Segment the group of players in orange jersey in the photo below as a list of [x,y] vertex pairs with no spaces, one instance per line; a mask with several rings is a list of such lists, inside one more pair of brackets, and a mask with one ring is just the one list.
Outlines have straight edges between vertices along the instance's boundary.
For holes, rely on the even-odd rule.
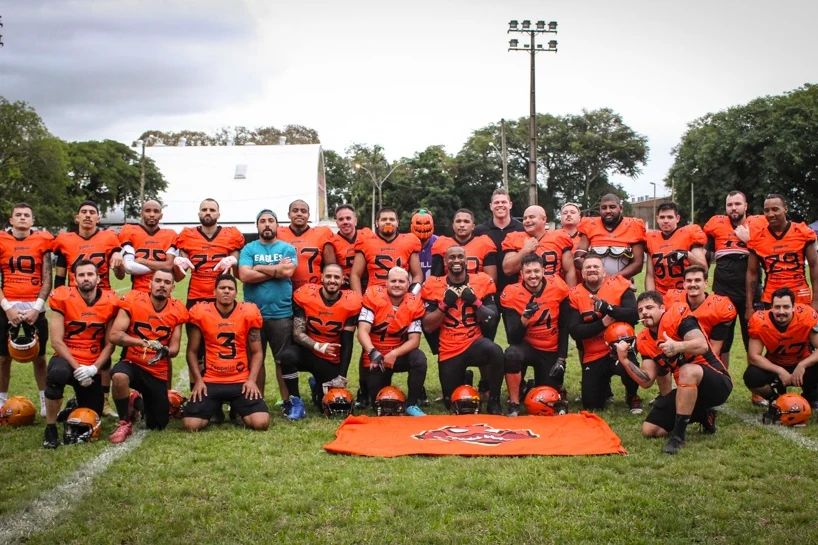
[[[258,239],[247,243],[238,229],[219,225],[219,203],[206,198],[199,207],[199,226],[176,232],[161,227],[162,207],[155,199],[143,203],[140,224],[126,225],[118,232],[99,229],[99,208],[89,200],[78,207],[75,229],[55,236],[34,229],[33,208],[23,203],[13,206],[9,230],[0,234],[0,271],[2,275],[2,327],[11,342],[0,345],[0,404],[8,397],[11,352],[28,338],[40,341],[32,362],[46,422],[44,447],[60,445],[56,424],[75,406],[104,415],[109,390],[119,422],[110,441],[125,442],[142,414],[149,429],[163,429],[174,411],[182,415],[184,428],[195,431],[224,418],[222,406],[229,403],[231,419],[257,431],[269,427],[269,410],[264,400],[265,353],[270,346],[285,417],[297,421],[308,413],[299,389],[299,372],[308,372],[311,404],[325,412],[372,405],[382,415],[378,394],[388,391],[392,404],[396,390],[388,388],[396,371],[408,373],[408,395],[401,394],[399,414],[425,415],[427,359],[419,344],[423,334],[437,359],[443,404],[456,411],[461,394],[481,400],[490,414],[520,415],[526,391],[546,387],[567,402],[563,382],[570,339],[577,343],[581,370],[581,405],[588,410],[602,409],[612,401],[611,378],[621,377],[627,407],[636,415],[644,410],[637,389],[657,383],[660,392],[642,426],[645,437],[668,437],[664,452],[675,453],[684,445],[688,423],[699,422],[706,433],[715,433],[715,407],[725,402],[733,387],[728,369],[735,319],[739,319],[749,364],[743,379],[757,401],[781,412],[778,400],[789,386],[802,388],[807,411],[818,402],[818,296],[818,258],[815,234],[803,224],[788,221],[785,198],[774,194],[764,200],[764,215],[747,216],[747,198],[738,190],[727,194],[725,215],[714,216],[703,226],[679,226],[680,216],[674,202],[658,206],[656,230],[648,232],[642,220],[623,216],[622,202],[614,194],[602,197],[598,216],[583,217],[576,203],[562,206],[560,229],[550,229],[543,207],[526,207],[521,222],[512,218],[508,192],[498,188],[490,201],[491,218],[479,226],[472,211],[460,208],[453,217],[451,235],[434,236],[429,212],[415,214],[409,233],[400,233],[397,210],[385,207],[377,212],[374,229],[358,228],[354,207],[342,204],[334,211],[338,232],[309,224],[310,207],[300,199],[289,204],[289,226],[280,226],[275,212],[264,208],[256,217]],[[192,392],[183,410],[171,405],[172,359],[182,348],[182,325],[188,333],[185,353]],[[361,347],[357,401],[349,394],[347,377],[355,340]],[[110,291],[109,270],[121,279],[130,274],[133,288],[121,298]],[[190,273],[186,305],[172,297],[174,285]],[[637,299],[633,280],[646,263],[644,291]],[[501,317],[509,344],[504,349],[494,341]],[[72,385],[76,399],[61,412],[64,386]],[[707,292],[708,266],[715,261],[714,291]],[[55,351],[46,369],[44,354],[48,338]],[[237,301],[238,279],[244,284],[245,302]],[[479,375],[477,388],[461,389],[473,382],[475,366]],[[505,410],[500,395],[504,380],[508,389]],[[123,347],[117,364],[111,367],[115,347]],[[53,314],[47,323],[44,312],[46,300]]]

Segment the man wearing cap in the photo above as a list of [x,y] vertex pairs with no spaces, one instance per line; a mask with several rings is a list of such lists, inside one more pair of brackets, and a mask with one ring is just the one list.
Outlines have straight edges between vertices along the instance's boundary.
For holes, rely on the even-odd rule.
[[[277,239],[278,220],[276,215],[272,210],[264,209],[257,214],[256,222],[259,239],[246,244],[241,250],[238,263],[238,277],[244,284],[244,296],[246,301],[254,303],[259,307],[264,321],[261,332],[262,354],[266,353],[268,344],[276,363],[276,374],[282,399],[288,400],[289,396],[285,377],[281,376],[279,358],[280,352],[291,343],[292,327],[292,289],[291,278],[296,268],[297,262],[296,249],[290,244]],[[262,357],[262,363],[257,382],[263,397],[266,376]],[[297,385],[297,373],[295,379]]]

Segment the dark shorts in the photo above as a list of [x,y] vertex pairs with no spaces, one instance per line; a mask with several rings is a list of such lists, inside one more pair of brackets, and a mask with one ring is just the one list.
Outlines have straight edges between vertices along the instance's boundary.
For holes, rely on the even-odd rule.
[[146,426],[150,429],[162,429],[167,426],[169,419],[169,405],[167,393],[167,382],[152,375],[134,363],[124,360],[116,364],[111,371],[112,375],[120,373],[129,376],[129,387],[141,393],[143,398]]
[[103,411],[104,397],[100,373],[94,376],[92,384],[86,387],[81,386],[72,374],[74,370],[66,360],[54,355],[50,360],[47,369],[45,397],[51,400],[62,400],[64,393],[64,388],[69,385],[73,387],[77,401],[79,407],[89,408],[95,411],[101,416]]
[[[49,336],[48,324],[46,318],[45,312],[41,312],[34,325],[36,329],[39,340],[39,356],[44,356],[47,348]],[[5,357],[9,356],[7,340],[11,326],[5,313],[0,311],[0,356]]]
[[[769,385],[778,378],[777,374],[763,369],[749,363],[743,377],[744,385],[749,389],[761,388]],[[804,397],[811,402],[818,400],[818,366],[811,366],[805,370],[803,379],[802,392]],[[783,366],[788,372],[792,373],[796,366]]]
[[286,318],[274,319],[272,318],[264,319],[261,331],[262,353],[266,355],[267,347],[269,345],[275,362],[280,364],[280,356],[283,350],[287,349],[292,343],[292,337],[293,321],[291,316]]
[[[704,374],[701,382],[698,386],[698,394],[690,422],[701,422],[709,409],[723,404],[729,396],[732,390],[732,383],[729,377],[708,367],[703,367]],[[671,433],[675,425],[676,409],[676,394],[678,390],[674,389],[668,395],[658,397],[645,421],[658,426]]]
[[183,416],[208,420],[214,414],[219,411],[224,403],[229,403],[232,411],[243,417],[260,412],[268,412],[268,408],[263,399],[249,400],[242,393],[242,383],[223,384],[215,383],[205,383],[207,388],[207,395],[197,402],[189,401],[184,408]]

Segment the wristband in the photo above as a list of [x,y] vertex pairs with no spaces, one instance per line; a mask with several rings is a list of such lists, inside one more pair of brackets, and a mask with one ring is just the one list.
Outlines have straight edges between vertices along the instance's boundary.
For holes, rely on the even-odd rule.
[[6,311],[10,310],[14,306],[5,298],[4,297],[0,303],[0,308],[1,306],[4,311]]
[[43,311],[45,303],[45,300],[39,297],[33,305],[33,307],[39,314]]

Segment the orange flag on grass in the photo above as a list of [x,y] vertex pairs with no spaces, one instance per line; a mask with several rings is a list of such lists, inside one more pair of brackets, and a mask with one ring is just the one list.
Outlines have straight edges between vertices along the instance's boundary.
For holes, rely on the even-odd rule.
[[419,417],[385,417],[351,416],[344,420],[336,432],[336,438],[323,447],[330,453],[383,457],[391,457],[407,455],[516,456],[543,455],[582,455],[627,454],[619,438],[602,418],[595,414],[583,412],[552,417],[526,416],[513,418],[489,415],[439,415]]

